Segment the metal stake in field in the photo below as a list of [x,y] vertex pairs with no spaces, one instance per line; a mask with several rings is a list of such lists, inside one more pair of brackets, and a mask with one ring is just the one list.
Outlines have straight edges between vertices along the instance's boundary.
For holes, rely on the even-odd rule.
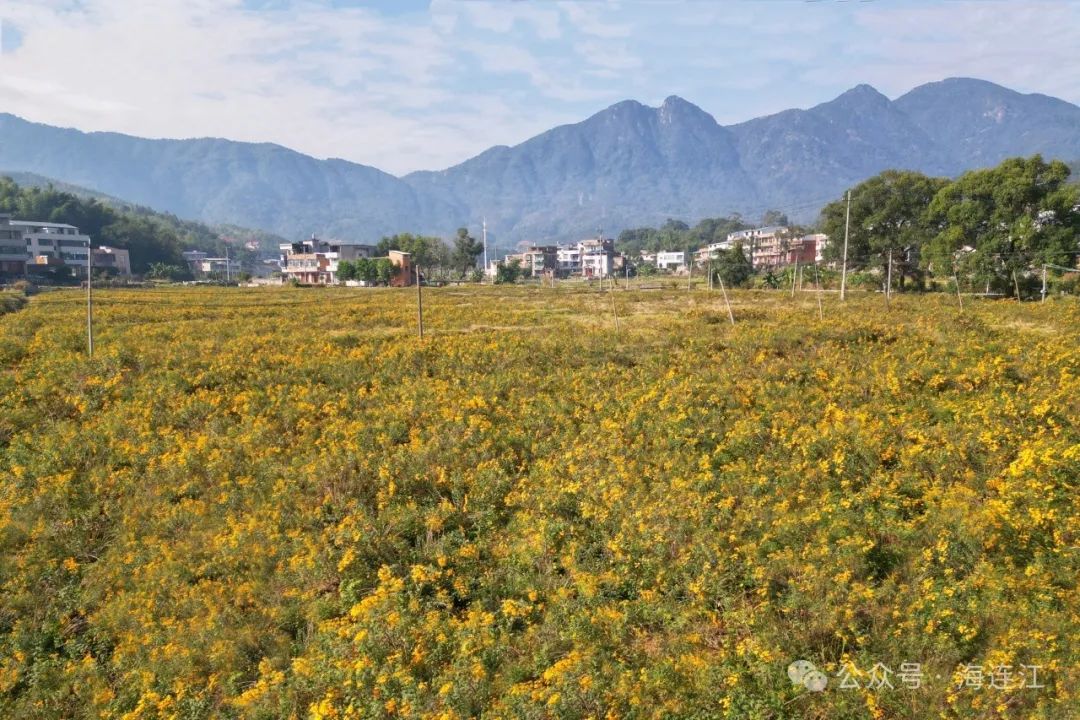
[[421,268],[417,264],[416,269],[417,297],[418,307],[418,334],[421,339],[424,337],[423,314],[422,292],[421,275]]
[[799,272],[799,259],[797,255],[796,259],[796,263],[792,278],[792,283],[790,296],[793,298],[795,297],[796,287],[796,283]]
[[724,283],[721,275],[718,272],[717,278],[719,282],[729,317],[729,321],[733,327],[735,324],[733,314]]
[[87,262],[87,343],[88,357],[92,359],[94,346],[93,337],[93,316],[92,293],[92,248],[88,242],[87,247],[88,251]]
[[953,279],[956,285],[956,290],[959,306],[960,311],[963,312],[963,305],[958,276],[954,275]]
[[1042,270],[1041,303],[1045,303],[1046,298],[1047,294],[1047,265],[1044,264]]
[[840,292],[840,300],[843,301],[846,297],[846,283],[849,233],[851,200],[851,191],[847,190],[847,204],[845,225],[841,285]]

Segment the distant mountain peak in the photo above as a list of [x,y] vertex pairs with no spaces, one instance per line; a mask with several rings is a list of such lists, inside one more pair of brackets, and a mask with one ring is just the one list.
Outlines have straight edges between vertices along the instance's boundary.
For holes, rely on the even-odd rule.
[[874,103],[883,105],[891,103],[887,97],[872,86],[866,83],[857,85],[843,93],[831,102],[838,103],[854,102],[863,103]]
[[715,124],[715,119],[708,113],[698,106],[676,95],[671,95],[664,100],[661,106],[657,109],[660,121],[663,124],[674,122],[680,119],[690,119]]

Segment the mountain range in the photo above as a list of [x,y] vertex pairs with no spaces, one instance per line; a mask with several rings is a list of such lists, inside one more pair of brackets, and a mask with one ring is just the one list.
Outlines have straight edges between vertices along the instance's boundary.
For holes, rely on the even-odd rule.
[[983,80],[955,78],[922,85],[892,101],[869,85],[859,85],[829,102],[724,126],[696,105],[672,95],[655,109],[633,101],[620,102],[581,122],[557,127],[513,147],[497,146],[450,168],[396,177],[375,168],[338,159],[320,160],[279,146],[214,139],[163,140],[51,127],[0,113],[0,169],[37,173],[190,219],[258,228],[290,238],[311,234],[361,242],[404,231],[448,235],[461,225],[475,226],[482,216],[503,241],[576,239],[602,228],[610,234],[626,227],[660,224],[669,216],[689,220],[738,212],[751,219],[774,207],[795,219],[814,220],[820,207],[851,185],[890,167],[947,176],[995,164],[1009,156],[1037,154],[1068,160],[1080,159],[1080,107],[1050,96],[1019,93]]

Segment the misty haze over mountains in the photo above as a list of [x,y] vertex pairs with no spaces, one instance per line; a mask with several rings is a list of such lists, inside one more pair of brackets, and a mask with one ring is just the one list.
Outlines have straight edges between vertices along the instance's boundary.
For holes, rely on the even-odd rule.
[[497,146],[451,168],[396,177],[368,166],[337,159],[319,160],[277,145],[244,143],[219,139],[153,140],[110,133],[85,133],[33,123],[0,113],[0,170],[34,172],[191,219],[259,228],[291,238],[315,233],[346,240],[369,241],[400,231],[448,235],[461,225],[476,226],[483,215],[502,241],[579,239],[602,227],[609,235],[627,227],[659,224],[669,217],[691,220],[736,212],[754,220],[768,207],[785,211],[793,218],[812,222],[821,206],[851,185],[888,168],[912,169],[935,175],[956,175],[968,169],[994,165],[1005,157],[1036,154],[1067,160],[1080,159],[1080,107],[1045,95],[1025,95],[979,79],[951,79],[923,85],[892,101],[866,84],[855,87],[835,99],[806,110],[795,109],[725,127],[694,104],[673,95],[656,109],[631,100],[618,103],[579,123],[557,127],[513,147]]

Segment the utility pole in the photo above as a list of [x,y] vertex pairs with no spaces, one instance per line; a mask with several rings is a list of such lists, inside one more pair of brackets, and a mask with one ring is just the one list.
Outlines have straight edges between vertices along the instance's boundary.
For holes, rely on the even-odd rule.
[[851,198],[850,188],[847,192],[847,201],[844,240],[842,267],[842,273],[840,293],[840,298],[842,302],[846,297],[846,283],[850,220]]
[[419,265],[416,265],[417,300],[418,304],[418,334],[421,339],[424,337],[423,317],[422,291],[421,278],[421,270]]
[[94,346],[93,339],[93,322],[92,299],[92,250],[91,243],[88,242],[87,247],[88,251],[87,262],[87,343],[88,357],[92,359]]
[[795,297],[796,287],[797,278],[799,273],[799,259],[796,255],[796,261],[795,268],[793,273],[791,291],[790,295],[792,299]]
[[1046,298],[1047,294],[1047,266],[1048,265],[1044,264],[1042,270],[1041,303],[1045,303]]
[[483,255],[484,253],[484,273],[486,274],[488,270],[487,236],[486,215],[482,221]]
[[226,242],[225,247],[226,270],[227,282],[231,284],[231,264],[229,256],[229,248]]

